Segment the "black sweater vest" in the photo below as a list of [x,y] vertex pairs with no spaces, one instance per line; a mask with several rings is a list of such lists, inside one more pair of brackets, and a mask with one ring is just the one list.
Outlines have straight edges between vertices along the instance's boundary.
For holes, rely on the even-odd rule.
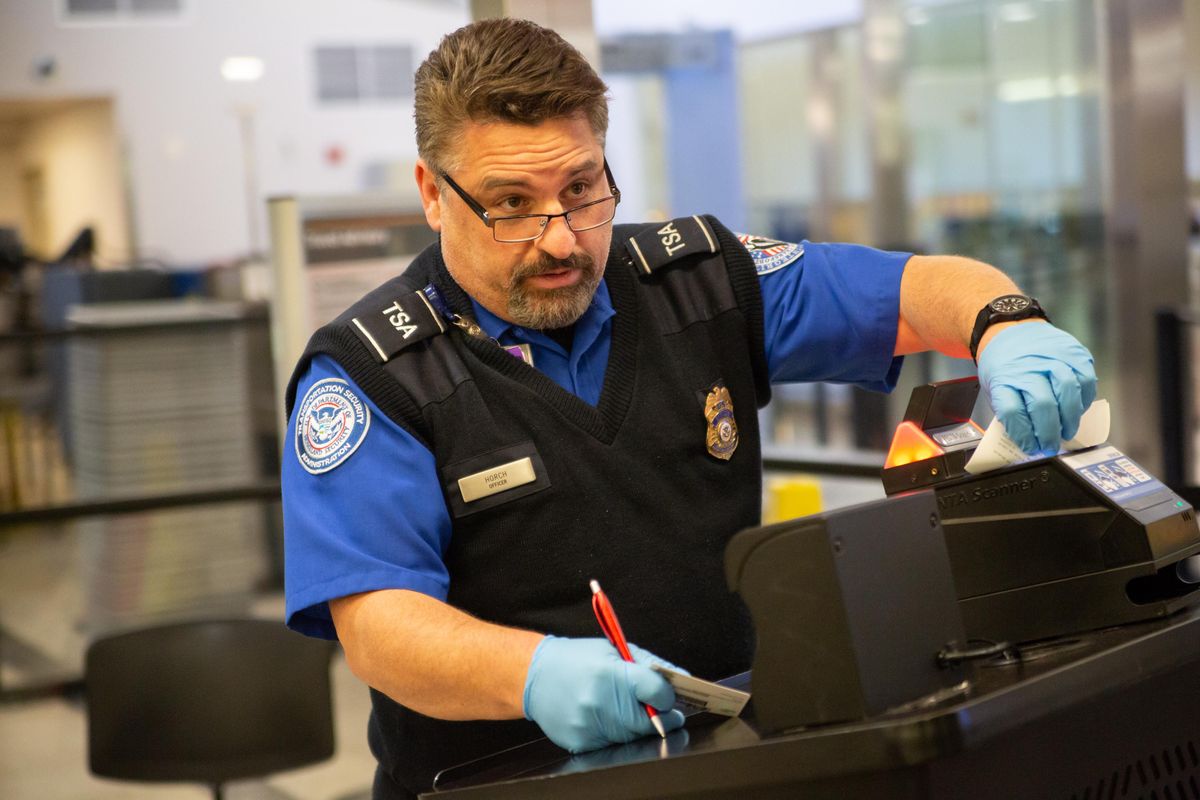
[[[412,498],[412,503],[445,502],[454,526],[445,560],[451,580],[447,602],[487,621],[572,637],[602,636],[592,613],[588,580],[598,579],[615,605],[629,640],[702,677],[716,679],[749,669],[753,648],[749,614],[723,582],[723,550],[732,534],[760,520],[761,459],[757,411],[770,398],[763,349],[761,297],[753,264],[742,244],[713,218],[706,218],[713,253],[695,252],[648,265],[629,239],[659,226],[616,226],[605,278],[615,311],[610,358],[598,407],[593,407],[486,339],[472,338],[456,328],[424,338],[390,356],[366,345],[351,323],[433,282],[458,313],[471,314],[470,301],[445,270],[437,244],[423,252],[404,274],[372,292],[313,336],[286,393],[290,415],[297,378],[316,352],[333,356],[381,410],[432,449],[443,486],[443,498]],[[542,735],[531,721],[451,722],[427,718],[372,690],[371,746],[380,762],[376,797],[428,790],[437,771]],[[717,383],[729,388],[740,442],[728,462],[708,454],[705,398]],[[533,482],[465,503],[457,479],[528,457],[534,468]]]

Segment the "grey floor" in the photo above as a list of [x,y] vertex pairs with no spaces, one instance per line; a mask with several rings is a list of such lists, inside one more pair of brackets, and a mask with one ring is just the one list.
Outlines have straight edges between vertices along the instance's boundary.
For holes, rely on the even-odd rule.
[[[60,698],[0,703],[0,799],[11,800],[202,800],[210,795],[204,787],[176,784],[139,784],[98,779],[90,775],[87,768],[85,712],[81,704]],[[340,655],[334,659],[333,672],[337,750],[333,759],[315,766],[273,776],[262,782],[241,782],[228,786],[226,800],[348,800],[368,797],[375,762],[366,745],[366,722],[369,710],[367,689],[351,674]]]
[[[19,690],[78,678],[82,673],[82,658],[95,609],[106,599],[88,573],[87,533],[77,524],[0,531],[0,675],[0,687]],[[80,701],[60,697],[0,702],[0,800],[103,800],[121,798],[201,799],[210,796],[204,787],[166,784],[136,784],[93,778],[87,768],[85,709]],[[366,688],[350,673],[339,651],[333,663],[336,757],[320,765],[270,777],[267,781],[236,783],[227,788],[227,800],[278,800],[284,796],[302,800],[348,800],[368,795],[375,766],[365,740],[370,698]],[[282,621],[284,601],[279,593],[243,598],[229,611]]]

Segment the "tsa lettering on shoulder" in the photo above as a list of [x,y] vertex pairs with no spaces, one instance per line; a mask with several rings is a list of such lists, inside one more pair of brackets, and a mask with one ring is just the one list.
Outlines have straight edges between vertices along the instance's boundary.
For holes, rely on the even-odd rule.
[[389,322],[396,331],[402,334],[403,338],[406,339],[411,335],[417,331],[417,325],[412,323],[411,317],[400,305],[399,301],[394,301],[392,305],[382,310],[382,314],[387,317]]
[[677,230],[673,221],[658,230],[659,236],[668,256],[672,256],[677,251],[685,246],[682,234]]

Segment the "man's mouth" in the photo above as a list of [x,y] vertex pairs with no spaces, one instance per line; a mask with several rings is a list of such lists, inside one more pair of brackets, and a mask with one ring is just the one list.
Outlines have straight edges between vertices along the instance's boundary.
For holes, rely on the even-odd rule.
[[582,269],[566,268],[542,272],[536,275],[526,276],[527,284],[539,289],[554,289],[573,285],[579,281],[583,273]]

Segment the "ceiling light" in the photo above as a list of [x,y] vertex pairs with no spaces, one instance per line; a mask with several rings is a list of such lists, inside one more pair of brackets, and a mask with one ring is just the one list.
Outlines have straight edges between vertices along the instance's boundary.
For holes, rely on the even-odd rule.
[[1024,2],[1003,4],[999,9],[999,17],[1002,21],[1010,23],[1016,23],[1032,21],[1037,17],[1031,4]]
[[228,57],[221,63],[221,74],[226,80],[246,82],[257,81],[262,77],[264,70],[264,62],[258,57]]

